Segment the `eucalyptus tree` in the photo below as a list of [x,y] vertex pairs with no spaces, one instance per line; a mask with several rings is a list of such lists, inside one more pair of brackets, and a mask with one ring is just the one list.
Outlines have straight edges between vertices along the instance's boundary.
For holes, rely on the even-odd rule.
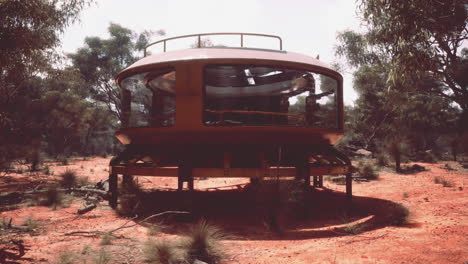
[[129,29],[115,23],[111,23],[108,29],[110,37],[106,39],[99,37],[87,37],[84,42],[84,46],[78,49],[77,52],[69,55],[73,65],[79,70],[83,78],[87,83],[93,99],[103,102],[107,105],[109,111],[117,117],[121,121],[121,112],[120,93],[116,86],[114,79],[119,72],[142,57],[143,53],[142,51],[149,42],[150,38],[154,35],[160,35],[166,33],[160,30],[155,32],[151,31],[144,31],[138,34]]

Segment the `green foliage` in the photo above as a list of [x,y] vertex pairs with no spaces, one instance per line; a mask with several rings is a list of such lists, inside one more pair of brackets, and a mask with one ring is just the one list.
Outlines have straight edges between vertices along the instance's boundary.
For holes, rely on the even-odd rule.
[[[397,85],[399,79],[410,79],[417,75],[421,76],[429,72],[445,84],[445,87],[434,87],[436,93],[443,94],[459,104],[464,109],[468,109],[466,84],[466,74],[462,78],[460,70],[468,68],[466,59],[460,57],[459,49],[463,41],[467,39],[466,22],[468,12],[466,8],[466,2],[462,0],[448,1],[433,1],[429,4],[423,0],[400,1],[396,0],[387,1],[381,0],[361,0],[360,9],[363,19],[369,30],[365,37],[372,46],[381,46],[391,59],[390,63],[391,67],[388,81],[393,85]],[[453,93],[447,92],[448,87]]]
[[78,69],[89,87],[92,98],[106,104],[109,110],[117,119],[121,120],[121,112],[120,93],[114,82],[114,78],[120,71],[140,58],[136,53],[141,52],[144,46],[149,43],[149,38],[153,35],[163,33],[163,32],[142,31],[139,35],[129,29],[117,24],[111,23],[108,29],[110,38],[104,39],[97,37],[87,37],[85,40],[85,46],[81,48],[75,53],[68,56],[72,61],[73,65]]
[[50,1],[33,0],[29,1],[0,1],[0,69],[0,95],[0,146],[0,153],[1,159],[6,161],[26,158],[30,152],[36,152],[43,146],[42,141],[44,129],[43,125],[47,117],[42,115],[42,111],[37,111],[35,100],[41,99],[44,89],[43,82],[52,78],[49,74],[53,64],[57,62],[58,56],[53,50],[59,45],[60,37],[66,27],[76,20],[80,12],[89,1],[85,0],[69,1]]
[[[349,128],[354,132],[347,140],[351,143],[374,152],[379,152],[379,146],[386,145],[384,139],[396,134],[403,135],[407,140],[409,153],[441,148],[436,143],[441,134],[449,135],[468,129],[468,96],[466,72],[468,68],[468,49],[460,50],[460,42],[467,39],[466,22],[467,11],[460,0],[446,2],[436,1],[428,5],[422,0],[399,1],[395,0],[360,0],[359,10],[368,30],[365,34],[349,31],[341,32],[338,37],[339,43],[336,48],[336,54],[346,59],[349,65],[356,69],[354,76],[354,88],[360,94],[350,117]],[[443,145],[442,149],[446,152],[447,146]]]

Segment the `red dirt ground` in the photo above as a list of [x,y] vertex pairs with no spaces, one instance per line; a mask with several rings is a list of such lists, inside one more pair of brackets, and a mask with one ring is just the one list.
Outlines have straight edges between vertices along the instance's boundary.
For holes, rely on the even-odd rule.
[[[249,225],[248,219],[243,222],[242,208],[231,209],[236,212],[232,219],[221,212],[210,211],[210,216],[214,215],[215,223],[234,235],[221,242],[228,256],[223,263],[396,263],[466,263],[468,259],[468,198],[467,194],[468,172],[452,161],[435,164],[417,163],[426,167],[429,171],[406,175],[395,174],[388,169],[381,171],[379,180],[353,184],[353,205],[358,211],[350,221],[329,212],[342,208],[344,186],[325,181],[325,188],[333,191],[322,191],[315,194],[321,205],[314,205],[313,216],[289,226],[281,236],[269,232],[260,225]],[[112,240],[112,245],[100,245],[101,237],[65,236],[68,231],[109,231],[125,224],[134,224],[133,220],[118,216],[103,200],[97,209],[78,217],[75,213],[83,202],[76,198],[69,207],[53,210],[47,207],[25,205],[15,209],[2,209],[0,219],[13,219],[13,225],[20,225],[29,217],[35,219],[41,226],[39,235],[26,234],[21,238],[26,246],[26,253],[20,260],[8,259],[9,263],[55,263],[60,252],[74,252],[78,263],[93,263],[100,250],[105,250],[112,258],[111,263],[144,263],[142,249],[144,242],[150,239],[178,239],[180,234],[172,231],[162,232],[150,237],[146,227],[137,225],[114,232],[125,238]],[[51,176],[40,174],[12,174],[0,177],[0,192],[28,190],[35,186],[58,180],[57,175],[67,169],[75,170],[79,176],[88,178],[91,183],[107,178],[109,159],[95,158],[87,161],[76,159],[66,166],[48,164],[53,172]],[[393,226],[384,221],[387,206],[399,202],[410,209],[410,223],[402,226]],[[246,179],[208,179],[194,182],[196,190],[245,183]],[[157,186],[161,188],[176,188],[176,180],[171,178],[139,177],[139,183],[145,188]],[[346,235],[334,228],[354,222],[364,222],[364,232],[357,235]],[[434,182],[436,175],[454,183],[452,187],[445,187]],[[440,168],[447,163],[457,171],[451,171]],[[180,228],[184,229],[185,224],[180,224]]]

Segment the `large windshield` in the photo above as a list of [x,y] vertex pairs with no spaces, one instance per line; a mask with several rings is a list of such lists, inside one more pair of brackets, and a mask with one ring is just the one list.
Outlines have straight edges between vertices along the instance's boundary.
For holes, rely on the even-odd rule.
[[338,122],[336,95],[338,88],[338,81],[325,75],[308,71],[279,67],[272,67],[245,65],[210,65],[205,68],[205,90],[204,113],[204,124],[212,126],[293,126],[304,127],[337,128]]
[[157,70],[140,73],[134,75],[123,79],[120,83],[122,90],[122,97],[123,127],[162,127],[173,126],[175,122],[175,95],[175,79],[176,77],[174,69],[167,69],[163,70]]

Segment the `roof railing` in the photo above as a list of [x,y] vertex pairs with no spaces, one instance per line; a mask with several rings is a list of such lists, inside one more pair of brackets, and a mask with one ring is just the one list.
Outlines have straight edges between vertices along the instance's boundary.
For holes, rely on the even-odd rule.
[[167,44],[168,41],[177,39],[193,37],[197,37],[198,38],[197,45],[198,48],[201,48],[202,43],[201,38],[203,36],[224,35],[239,35],[240,37],[240,47],[243,48],[244,46],[244,36],[254,36],[265,37],[274,38],[278,39],[279,43],[279,50],[282,50],[282,41],[281,37],[274,35],[263,34],[251,33],[203,33],[199,34],[193,34],[174,37],[168,38],[154,42],[151,43],[147,45],[144,49],[144,55],[146,58],[147,54],[147,48],[154,45],[161,43],[163,43],[163,51],[166,52]]

